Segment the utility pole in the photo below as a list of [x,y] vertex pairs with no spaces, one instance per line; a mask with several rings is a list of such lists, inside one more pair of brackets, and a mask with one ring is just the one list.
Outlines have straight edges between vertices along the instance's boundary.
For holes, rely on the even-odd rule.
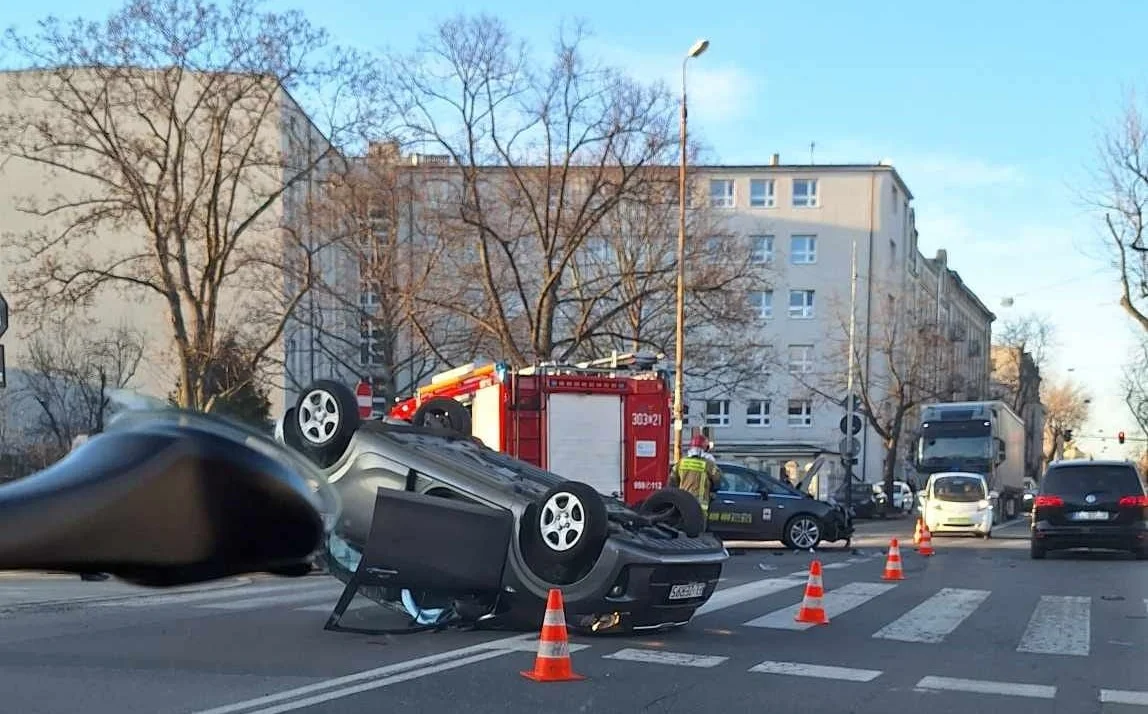
[[[857,240],[854,234],[851,244],[850,315],[848,337],[848,363],[846,406],[846,422],[848,426],[846,441],[852,443],[852,426],[855,415],[854,378],[856,367],[855,349],[856,339],[856,299],[858,278],[857,263]],[[845,459],[846,503],[846,513],[850,512],[852,508],[852,501],[853,461],[855,457],[851,448]]]
[[682,63],[682,81],[680,123],[679,207],[679,224],[677,250],[676,331],[674,393],[674,444],[673,463],[681,460],[682,446],[684,391],[684,331],[685,271],[687,162],[687,116],[686,71],[688,60],[699,56],[709,47],[709,41],[702,39],[692,45]]

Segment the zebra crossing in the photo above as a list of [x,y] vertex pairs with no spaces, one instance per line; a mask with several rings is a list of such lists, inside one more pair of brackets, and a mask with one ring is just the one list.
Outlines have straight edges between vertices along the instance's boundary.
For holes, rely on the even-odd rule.
[[[846,569],[872,560],[868,558],[853,558],[833,563],[838,583],[826,589],[822,603],[831,622],[829,629],[841,628],[841,621],[848,623],[848,636],[857,637],[857,627],[873,626],[866,635],[871,641],[943,645],[964,627],[973,625],[994,607],[1016,608],[1017,602],[1012,587],[997,593],[989,589],[944,587],[922,592],[920,583],[913,580],[886,582],[873,577],[849,577]],[[313,580],[248,584],[203,591],[165,593],[96,603],[96,607],[125,609],[175,607],[217,614],[285,609],[303,613],[330,613],[343,585],[331,578]],[[785,575],[723,584],[695,614],[695,622],[703,623],[710,618],[721,618],[724,627],[785,631],[798,635],[817,626],[794,620],[802,600],[808,572],[805,568]],[[1012,646],[1019,653],[1087,658],[1093,651],[1093,620],[1096,602],[1086,595],[1033,594],[1024,619],[1015,616],[1019,638]],[[1148,619],[1148,597],[1122,605],[1121,618]],[[882,601],[895,591],[912,595],[895,599],[902,610],[890,613]],[[350,611],[376,606],[364,596],[353,601]],[[1103,611],[1111,615],[1111,606]]]

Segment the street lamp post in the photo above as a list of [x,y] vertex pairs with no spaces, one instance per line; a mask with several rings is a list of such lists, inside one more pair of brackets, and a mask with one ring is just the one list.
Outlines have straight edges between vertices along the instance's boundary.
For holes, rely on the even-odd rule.
[[685,286],[686,201],[687,141],[687,116],[686,71],[688,60],[700,56],[709,46],[709,40],[702,39],[693,44],[683,59],[682,66],[682,83],[680,121],[679,209],[679,224],[677,252],[676,333],[674,399],[674,463],[680,460],[682,451],[684,372],[684,320]]

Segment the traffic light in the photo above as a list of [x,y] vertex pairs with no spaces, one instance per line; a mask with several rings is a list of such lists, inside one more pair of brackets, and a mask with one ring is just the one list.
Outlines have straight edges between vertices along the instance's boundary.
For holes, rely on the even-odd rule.
[[1073,438],[1073,431],[1070,429],[1065,430],[1063,437],[1065,442],[1071,442]]
[[1119,431],[1117,436],[1119,444],[1124,444],[1125,442],[1125,434],[1123,431]]

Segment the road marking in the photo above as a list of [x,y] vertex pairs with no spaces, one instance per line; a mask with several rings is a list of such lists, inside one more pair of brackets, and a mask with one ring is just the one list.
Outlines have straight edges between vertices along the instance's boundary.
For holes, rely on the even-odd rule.
[[1084,596],[1042,596],[1027,626],[1017,651],[1029,653],[1088,656],[1090,648],[1090,612],[1091,598]]
[[1144,706],[1148,706],[1148,692],[1119,690],[1114,690],[1100,689],[1099,701],[1103,703],[1111,703]]
[[[322,604],[312,605],[298,608],[294,608],[294,611],[303,612],[323,612],[328,613],[334,610],[334,604]],[[368,601],[353,604],[344,611],[347,613],[364,609],[374,606],[383,607],[372,601]]]
[[627,648],[606,656],[602,658],[638,662],[684,666],[706,668],[715,667],[727,661],[729,657],[690,654],[656,650]]
[[372,690],[450,670],[506,655],[511,650],[492,650],[435,665],[408,671],[378,680],[357,685],[292,702],[263,709],[252,710],[247,714],[279,714],[309,707]]
[[[498,648],[509,651],[528,652],[537,652],[539,648],[539,641],[537,636],[529,635],[529,637],[534,637],[534,639],[524,640],[516,642],[512,642]],[[587,649],[592,645],[581,644],[570,642],[567,649],[572,653]]]
[[200,609],[236,610],[246,610],[269,606],[283,605],[319,599],[333,599],[337,595],[329,591],[311,591],[300,593],[296,592],[280,595],[275,595],[202,605],[196,607]]
[[753,667],[748,671],[762,673],[861,682],[868,682],[882,675],[881,671],[789,662],[765,661]]
[[[831,620],[867,602],[877,596],[895,587],[893,583],[878,583],[854,582],[825,593],[823,599],[823,605],[827,615]],[[745,626],[777,629],[798,630],[806,630],[817,625],[796,622],[795,618],[800,607],[800,602],[791,606],[780,609],[744,623]]]
[[695,611],[695,617],[734,606],[746,602],[802,585],[804,581],[797,579],[795,575],[782,578],[763,579],[720,590],[714,593],[709,600]]
[[[298,588],[283,584],[247,587],[231,587],[190,593],[147,596],[129,600],[97,603],[98,607],[147,607],[198,602],[216,599],[224,599],[270,592],[280,592],[287,590],[298,592]],[[311,592],[319,587],[330,589],[326,584],[313,584],[306,587]]]
[[[255,714],[256,708],[301,697],[325,690],[338,690],[334,693],[345,696],[343,687],[348,687],[369,680],[384,681],[401,672],[419,672],[433,674],[427,669],[443,662],[453,664],[463,661],[459,658],[481,653],[492,655],[496,652],[500,654],[507,654],[514,651],[513,646],[535,635],[518,635],[512,637],[486,642],[372,669],[236,703],[199,711],[193,714],[233,714],[240,711]],[[268,710],[259,710],[266,714]],[[294,701],[291,706],[299,703]]]
[[980,606],[989,595],[990,591],[945,588],[874,634],[873,638],[911,642],[934,643],[940,642],[951,633]]
[[823,566],[823,569],[833,570],[836,569],[840,569],[848,567],[852,564],[848,562],[841,561],[827,564]]
[[1054,699],[1056,694],[1056,686],[1037,685],[1011,682],[1000,682],[932,676],[925,676],[914,686],[919,689],[925,689],[968,692],[986,694],[995,694],[1046,699]]

